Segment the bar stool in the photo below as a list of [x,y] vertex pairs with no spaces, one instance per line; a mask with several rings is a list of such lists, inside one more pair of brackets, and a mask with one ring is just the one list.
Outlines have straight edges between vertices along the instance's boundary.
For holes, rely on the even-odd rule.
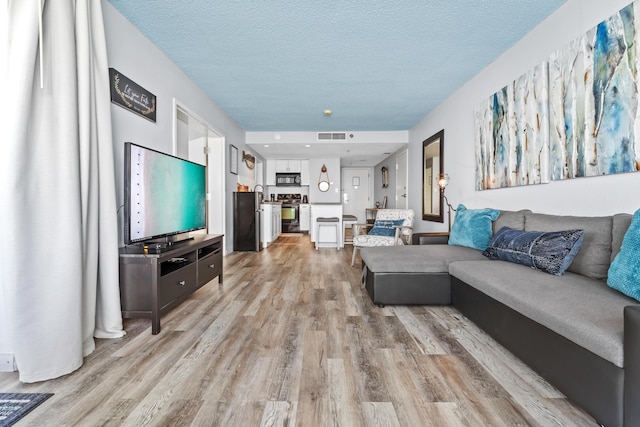
[[334,226],[336,233],[336,249],[339,250],[340,248],[340,234],[339,225],[340,219],[337,217],[317,217],[316,220],[316,236],[315,249],[318,250],[320,242],[320,226]]
[[343,241],[345,245],[348,244],[353,244],[353,228],[352,231],[351,236],[347,240],[346,231],[347,227],[351,227],[355,224],[357,223],[357,217],[353,215],[348,215],[348,214],[342,216],[343,224]]

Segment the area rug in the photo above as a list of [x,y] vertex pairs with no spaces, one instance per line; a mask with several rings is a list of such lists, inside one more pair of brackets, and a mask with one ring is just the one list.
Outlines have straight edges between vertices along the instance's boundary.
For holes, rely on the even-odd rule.
[[8,427],[13,425],[18,421],[43,402],[53,395],[53,393],[0,393],[0,427]]

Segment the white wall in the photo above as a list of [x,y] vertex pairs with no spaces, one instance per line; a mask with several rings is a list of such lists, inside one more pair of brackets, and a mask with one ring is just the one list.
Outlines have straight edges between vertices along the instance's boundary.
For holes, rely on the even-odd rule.
[[[640,207],[640,173],[633,173],[555,181],[547,184],[480,191],[475,191],[475,145],[473,128],[474,110],[483,100],[545,59],[556,50],[629,4],[630,0],[569,0],[565,4],[516,44],[462,87],[410,130],[409,159],[410,207],[416,211],[416,218],[421,218],[422,141],[440,130],[445,129],[445,145],[444,152],[445,172],[449,174],[451,181],[446,191],[449,201],[455,206],[460,202],[471,208],[492,207],[503,209],[516,209],[527,208],[537,212],[557,214],[590,215],[605,215],[621,212],[632,213]],[[417,220],[414,231],[447,231],[447,224]]]
[[[255,166],[259,160],[263,159],[258,155],[251,149],[248,146],[243,149],[238,149],[238,162],[239,160],[238,168],[237,183],[248,186],[250,191],[253,191],[256,184],[258,180],[256,167]],[[254,163],[254,169],[250,169],[247,164],[242,158],[243,154],[243,150],[245,154],[249,154],[255,157],[257,159]]]
[[[309,199],[311,203],[341,203],[341,171],[339,158],[325,158],[323,159],[310,159],[309,164],[309,173],[310,177],[309,192]],[[328,175],[331,185],[327,192],[321,192],[317,186],[323,165],[326,166],[327,174],[321,175],[324,180]]]
[[[151,122],[116,105],[112,104],[113,136],[114,152],[116,164],[116,186],[119,206],[123,205],[123,184],[124,142],[131,141],[161,151],[173,154],[174,128],[174,99],[187,107],[212,126],[214,130],[225,137],[226,146],[225,153],[228,157],[230,143],[235,145],[241,154],[245,149],[245,131],[234,121],[168,58],[146,38],[109,3],[102,0],[108,55],[108,66],[114,68],[156,96],[157,100],[156,123]],[[226,231],[227,249],[232,250],[232,192],[236,190],[238,176],[226,173]],[[119,216],[120,243],[123,243],[123,211],[121,208]]]
[[[399,154],[406,150],[404,147],[392,154],[373,168],[374,184],[374,198],[370,207],[374,207],[375,202],[382,204],[384,196],[388,197],[387,208],[396,208],[396,184],[397,180],[396,159]],[[388,171],[388,188],[382,188],[382,167],[387,167]],[[420,182],[415,182],[412,178],[408,184],[409,189],[417,185],[421,186],[422,179],[422,173],[420,169]],[[421,159],[417,160],[409,160],[409,163],[415,163],[414,167],[420,167]],[[422,215],[422,210],[418,211],[414,206],[408,206],[415,210],[416,218]],[[418,194],[421,195],[421,187],[418,190]],[[418,206],[421,207],[421,200]]]

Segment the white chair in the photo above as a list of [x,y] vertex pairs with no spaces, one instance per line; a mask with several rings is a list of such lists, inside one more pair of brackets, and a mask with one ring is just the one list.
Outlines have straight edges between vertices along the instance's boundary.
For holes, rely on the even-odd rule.
[[[375,222],[372,229],[372,224],[355,224],[354,227],[352,266],[354,265],[357,251],[363,247],[388,246],[395,246],[407,244],[411,244],[413,223],[414,219],[414,211],[410,209],[382,209],[377,211]],[[393,234],[389,235],[367,234],[362,234],[366,229],[371,228],[367,233],[371,233],[372,230],[381,227],[376,227],[376,223],[381,224],[377,221],[398,221],[403,220],[399,225],[388,226],[384,228],[393,228]]]

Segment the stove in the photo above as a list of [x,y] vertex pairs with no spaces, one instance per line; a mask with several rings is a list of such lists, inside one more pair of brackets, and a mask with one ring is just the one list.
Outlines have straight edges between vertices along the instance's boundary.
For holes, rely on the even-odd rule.
[[301,194],[297,193],[289,193],[287,194],[278,194],[277,196],[277,200],[282,202],[284,207],[285,204],[292,205],[296,204],[299,205],[301,201]]
[[301,196],[298,192],[293,194],[278,194],[277,200],[282,202],[282,231],[286,233],[300,233],[300,220],[299,211]]

